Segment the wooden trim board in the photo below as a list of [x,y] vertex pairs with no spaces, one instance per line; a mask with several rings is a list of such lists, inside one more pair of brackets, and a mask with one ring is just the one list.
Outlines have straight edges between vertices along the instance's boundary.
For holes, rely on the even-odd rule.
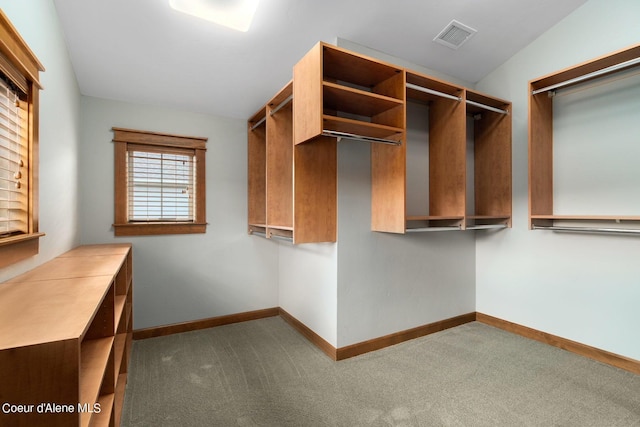
[[295,329],[311,342],[311,343],[315,345],[334,361],[338,360],[337,357],[337,350],[329,343],[293,316],[281,308],[280,307],[279,312],[281,317]]
[[138,340],[157,337],[203,329],[230,324],[270,317],[279,315],[279,307],[246,312],[203,319],[161,326],[142,329],[133,330],[133,339]]
[[476,316],[473,312],[470,313],[439,321],[380,337],[343,347],[337,349],[337,360],[342,360],[397,344],[437,332],[452,328],[467,323],[475,321]]
[[613,366],[636,374],[640,374],[640,361],[632,359],[560,337],[524,326],[481,313],[476,313],[476,320],[482,323],[531,339],[589,358],[593,360]]
[[137,340],[168,335],[263,318],[276,316],[280,316],[295,329],[333,360],[338,361],[346,359],[407,341],[475,321],[559,348],[636,374],[640,374],[640,361],[632,359],[547,333],[481,313],[474,312],[462,315],[365,341],[340,348],[336,348],[282,308],[271,308],[157,327],[153,327],[134,331],[133,338]]

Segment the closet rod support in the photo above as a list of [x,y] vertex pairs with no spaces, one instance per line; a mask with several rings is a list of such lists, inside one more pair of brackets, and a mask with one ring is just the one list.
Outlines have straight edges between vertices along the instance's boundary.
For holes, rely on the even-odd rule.
[[600,233],[623,234],[640,234],[640,229],[607,228],[587,227],[563,226],[543,226],[533,225],[533,230],[547,230],[568,232],[591,233]]
[[417,85],[410,83],[406,83],[406,87],[412,89],[426,93],[431,94],[442,97],[458,101],[461,101],[462,99],[463,98],[459,97],[445,93],[430,89]]
[[323,130],[322,135],[324,136],[348,139],[358,140],[362,141],[371,142],[381,143],[393,145],[401,145],[401,141],[397,141],[388,139],[372,137],[343,132],[327,130]]
[[266,121],[266,116],[262,118],[251,127],[251,131],[255,130],[258,127],[263,123]]
[[293,95],[290,95],[273,109],[271,110],[270,115],[272,116],[275,114],[282,108],[286,105],[293,100]]
[[510,113],[508,111],[490,106],[480,103],[473,101],[467,99],[466,102],[467,104],[479,107],[489,111],[507,115]]
[[580,82],[586,80],[601,76],[619,70],[639,64],[640,64],[640,58],[636,58],[627,61],[604,68],[600,70],[596,71],[571,79],[552,85],[543,88],[532,90],[532,95],[534,95]]

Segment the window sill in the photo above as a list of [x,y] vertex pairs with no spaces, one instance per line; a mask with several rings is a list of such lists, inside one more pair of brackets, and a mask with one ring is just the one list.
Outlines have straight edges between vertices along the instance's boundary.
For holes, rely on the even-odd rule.
[[45,235],[44,233],[32,233],[8,237],[0,239],[0,268],[2,268],[27,258],[37,255],[39,251],[39,238]]
[[116,236],[156,235],[175,234],[199,234],[206,233],[206,223],[178,223],[137,223],[113,224],[115,235]]

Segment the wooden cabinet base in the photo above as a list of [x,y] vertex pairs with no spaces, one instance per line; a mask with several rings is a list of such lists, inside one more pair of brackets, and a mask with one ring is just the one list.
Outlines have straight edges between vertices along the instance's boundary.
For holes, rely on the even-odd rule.
[[118,426],[127,377],[132,329],[132,250],[129,244],[84,246],[74,249],[53,260],[0,285],[0,405],[0,425],[23,426]]

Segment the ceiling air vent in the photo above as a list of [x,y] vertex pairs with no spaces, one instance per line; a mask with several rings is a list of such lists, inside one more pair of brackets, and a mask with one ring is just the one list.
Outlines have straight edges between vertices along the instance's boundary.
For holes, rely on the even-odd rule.
[[453,49],[457,49],[476,33],[477,31],[455,20],[452,20],[434,39],[433,41]]

